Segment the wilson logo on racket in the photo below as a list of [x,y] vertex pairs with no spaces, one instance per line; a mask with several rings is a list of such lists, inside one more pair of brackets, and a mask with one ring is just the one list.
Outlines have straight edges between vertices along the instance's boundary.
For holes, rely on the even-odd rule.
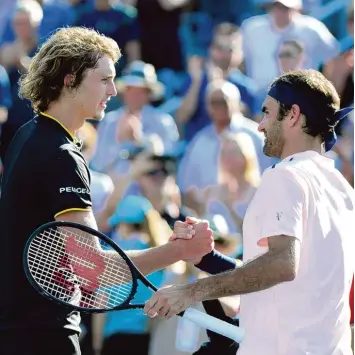
[[69,236],[65,244],[65,251],[68,253],[71,265],[75,274],[85,283],[79,286],[83,287],[86,291],[93,292],[100,287],[100,283],[98,279],[101,274],[105,271],[105,263],[104,259],[100,254],[100,252],[92,249],[81,247],[74,236]]

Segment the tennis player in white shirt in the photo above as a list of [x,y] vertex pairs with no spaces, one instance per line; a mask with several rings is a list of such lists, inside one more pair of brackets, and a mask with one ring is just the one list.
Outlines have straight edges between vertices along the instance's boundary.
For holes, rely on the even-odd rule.
[[196,302],[233,295],[241,295],[240,324],[245,330],[245,336],[237,355],[352,355],[351,345],[349,294],[354,268],[354,191],[334,166],[334,162],[323,155],[324,150],[330,150],[336,141],[334,127],[352,108],[339,110],[339,97],[333,85],[319,72],[312,70],[285,73],[274,81],[263,104],[264,116],[258,129],[266,136],[264,150],[265,155],[281,158],[281,162],[265,171],[259,188],[249,206],[244,222],[243,232],[244,244],[244,266],[185,285],[174,286],[161,289],[146,303],[145,312],[150,316],[170,317],[180,312]]

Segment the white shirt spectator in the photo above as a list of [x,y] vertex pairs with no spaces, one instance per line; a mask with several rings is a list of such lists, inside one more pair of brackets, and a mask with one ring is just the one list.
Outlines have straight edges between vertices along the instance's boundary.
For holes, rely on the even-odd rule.
[[297,277],[292,282],[286,282],[265,290],[241,296],[240,326],[244,328],[247,335],[239,350],[238,355],[260,354],[267,355],[348,355],[352,354],[350,343],[350,317],[349,296],[355,261],[353,254],[354,248],[353,222],[354,218],[354,192],[339,171],[335,170],[333,161],[313,151],[306,151],[285,159],[278,165],[265,171],[259,188],[249,206],[244,222],[243,245],[245,262],[258,257],[267,251],[267,237],[282,235],[293,236],[301,241],[301,251]]
[[[211,124],[200,131],[189,144],[184,157],[179,167],[178,176],[178,183],[182,193],[186,193],[190,188],[195,186],[201,189],[217,183],[218,163],[220,148],[220,140],[214,125]],[[257,123],[239,114],[235,114],[227,130],[235,133],[240,132],[244,132],[250,135],[254,144],[261,172],[271,165],[275,163],[275,159],[268,158],[263,154],[264,136],[257,129]]]
[[303,44],[305,57],[304,69],[319,69],[320,65],[332,59],[337,56],[340,50],[339,43],[330,32],[324,24],[315,18],[300,14],[295,14],[291,23],[286,29],[276,29],[269,14],[252,17],[244,21],[242,25],[243,42],[244,54],[246,63],[247,75],[252,78],[261,91],[270,85],[273,79],[280,75],[278,64],[277,55],[279,46],[286,40],[296,40]]
[[114,184],[110,176],[90,170],[91,180],[90,192],[92,203],[92,207],[94,214],[100,212],[105,205],[108,198],[114,190]]
[[[99,125],[95,152],[90,163],[91,169],[105,173],[113,167],[116,173],[126,173],[129,166],[129,161],[118,158],[123,145],[117,140],[118,126],[118,121],[122,118],[125,113],[124,107],[107,113],[104,119]],[[176,124],[173,117],[149,105],[144,107],[141,112],[143,138],[148,139],[150,135],[155,135],[159,137],[163,144],[163,148],[165,152],[172,150],[174,145],[178,141],[179,136]]]

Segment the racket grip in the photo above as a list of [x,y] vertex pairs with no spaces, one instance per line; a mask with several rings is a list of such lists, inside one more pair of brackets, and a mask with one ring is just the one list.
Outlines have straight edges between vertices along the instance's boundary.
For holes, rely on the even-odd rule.
[[239,327],[233,325],[214,317],[202,312],[196,310],[192,308],[188,308],[184,313],[182,317],[202,327],[229,338],[233,340],[238,343],[242,341],[244,337],[244,331]]

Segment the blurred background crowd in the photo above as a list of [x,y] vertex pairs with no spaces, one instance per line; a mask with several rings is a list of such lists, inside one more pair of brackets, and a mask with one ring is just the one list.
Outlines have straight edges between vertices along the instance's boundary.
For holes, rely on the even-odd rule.
[[[92,176],[91,184],[93,207],[101,231],[107,233],[124,248],[137,250],[167,242],[176,220],[184,220],[187,215],[208,219],[215,233],[216,248],[229,256],[242,259],[243,247],[242,225],[244,215],[265,169],[278,161],[262,155],[264,137],[257,129],[262,116],[261,107],[271,81],[281,73],[297,69],[312,68],[320,71],[333,82],[341,98],[341,107],[353,106],[354,94],[353,20],[354,16],[353,2],[346,0],[158,0],[0,0],[0,156],[3,161],[9,143],[18,128],[34,116],[29,103],[18,96],[18,79],[28,66],[38,47],[55,30],[64,26],[84,26],[93,28],[117,41],[124,55],[116,66],[116,84],[118,95],[109,102],[106,115],[102,122],[88,121],[77,134],[83,143],[82,150],[89,164]],[[130,311],[83,317],[82,354],[132,354],[169,355],[195,353],[207,339],[205,331],[177,317],[168,321],[150,321],[139,311]],[[338,143],[329,155],[347,180],[353,185],[354,131],[353,113],[337,127]],[[187,282],[203,275],[191,265],[182,262],[149,276],[155,285]],[[205,305],[206,310],[217,316],[237,322],[238,297],[231,297]],[[209,353],[235,354],[236,348],[228,345],[228,350]],[[143,300],[147,297],[142,289],[138,297]]]

